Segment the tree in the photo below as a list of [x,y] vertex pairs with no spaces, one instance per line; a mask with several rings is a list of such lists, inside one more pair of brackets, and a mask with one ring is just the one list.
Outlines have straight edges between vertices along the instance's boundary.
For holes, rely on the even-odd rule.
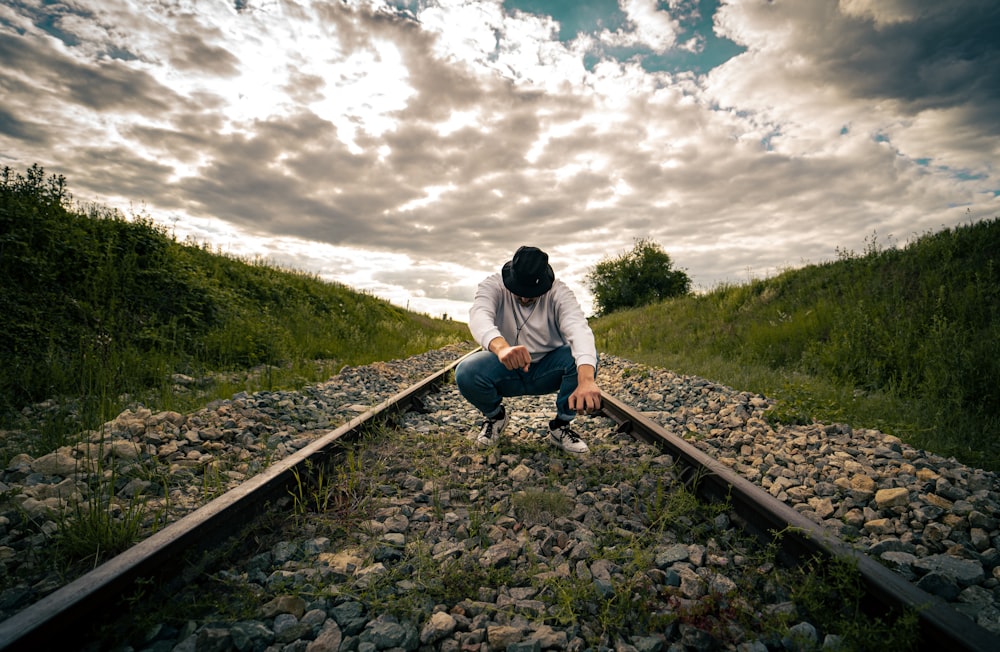
[[614,258],[607,258],[599,262],[587,275],[588,286],[593,294],[597,315],[605,315],[614,311],[646,305],[654,302],[689,293],[691,281],[685,271],[672,269],[673,264],[669,255],[656,243],[648,239],[636,239],[633,249]]

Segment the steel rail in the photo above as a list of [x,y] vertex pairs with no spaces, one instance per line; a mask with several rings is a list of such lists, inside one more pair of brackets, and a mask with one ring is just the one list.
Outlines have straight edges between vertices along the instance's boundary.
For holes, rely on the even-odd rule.
[[868,612],[878,615],[893,609],[912,609],[918,614],[921,638],[920,649],[936,652],[965,650],[979,652],[997,652],[1000,648],[1000,638],[950,607],[945,601],[920,589],[899,575],[843,542],[817,524],[684,440],[672,434],[617,398],[602,393],[602,412],[617,423],[621,432],[626,432],[671,454],[685,466],[682,477],[701,498],[711,500],[729,500],[746,531],[769,543],[780,532],[781,560],[788,562],[817,556],[822,559],[846,557],[856,562],[870,600],[863,608]]
[[0,623],[0,650],[62,649],[74,626],[95,613],[113,606],[140,579],[161,578],[172,572],[177,574],[182,558],[232,536],[248,523],[268,502],[284,496],[308,461],[315,461],[331,454],[339,444],[352,440],[368,425],[404,412],[441,384],[449,372],[471,353],[460,358],[267,468],[266,470],[163,529]]

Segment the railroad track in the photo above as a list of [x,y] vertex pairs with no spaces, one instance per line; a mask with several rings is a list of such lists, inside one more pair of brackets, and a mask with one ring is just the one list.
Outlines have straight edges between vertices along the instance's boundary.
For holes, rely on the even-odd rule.
[[367,427],[405,411],[442,383],[462,358],[453,362],[346,423],[187,516],[175,522],[0,624],[0,650],[32,650],[57,649],[66,632],[118,599],[141,578],[155,577],[175,573],[179,560],[193,551],[206,550],[214,544],[238,531],[268,503],[286,495],[297,474],[305,471],[307,465],[321,462],[339,446],[357,437]]
[[[327,434],[253,478],[13,616],[0,624],[0,650],[56,649],[66,633],[115,602],[141,580],[178,574],[177,567],[194,552],[206,550],[238,531],[262,510],[263,506],[284,496],[306,466],[327,461],[343,444],[352,441],[370,425],[421,406],[422,400],[444,383],[460,358]],[[672,455],[682,465],[685,482],[704,500],[728,500],[740,526],[763,541],[770,542],[778,531],[782,561],[791,564],[801,559],[847,557],[855,561],[867,590],[866,612],[877,615],[911,608],[919,614],[921,649],[996,651],[999,638],[958,613],[941,600],[922,591],[889,570],[837,540],[805,517],[679,438],[675,437],[615,397],[604,395],[603,415],[616,422],[619,431],[640,439]]]
[[775,532],[785,532],[780,538],[785,561],[789,563],[815,556],[822,558],[847,557],[856,563],[869,596],[866,611],[875,615],[902,609],[915,609],[920,617],[921,650],[970,650],[997,652],[1000,639],[951,608],[942,600],[919,589],[895,573],[832,536],[815,523],[683,440],[671,434],[618,399],[605,395],[603,412],[619,424],[620,428],[672,454],[685,465],[691,486],[701,498],[711,500],[729,500],[743,527],[763,541],[770,542]]

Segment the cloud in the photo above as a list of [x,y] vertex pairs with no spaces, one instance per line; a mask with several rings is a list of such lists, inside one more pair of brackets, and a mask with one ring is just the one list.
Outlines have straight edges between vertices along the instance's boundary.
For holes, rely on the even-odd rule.
[[620,0],[620,5],[628,18],[629,22],[634,27],[638,42],[647,46],[656,53],[662,53],[672,48],[676,44],[680,26],[679,22],[669,12],[658,10],[656,0]]
[[[785,131],[804,138],[801,147],[812,149],[817,139],[830,143],[829,132],[846,128],[880,132],[898,145],[912,143],[905,152],[914,157],[940,157],[947,161],[978,157],[977,168],[995,159],[1000,123],[990,117],[1000,111],[1000,43],[990,36],[1000,27],[1000,5],[986,0],[937,5],[901,1],[882,3],[805,0],[788,6],[759,2],[736,2],[723,5],[716,19],[716,30],[749,49],[710,75],[708,89],[721,104],[756,111],[762,119],[784,126]],[[969,140],[957,144],[963,151],[958,156],[943,142],[932,148],[907,133],[914,121],[932,122],[989,135],[971,152]]]
[[900,23],[913,22],[925,14],[927,4],[909,0],[840,0],[839,5],[840,10],[846,15],[871,20],[878,27]]
[[685,30],[711,16],[716,33],[741,45],[744,51],[706,73],[649,71],[633,51],[622,59],[600,44],[603,27],[561,42],[557,18],[506,9],[498,0],[405,3],[410,9],[383,2],[248,1],[241,4],[78,0],[70,5],[0,7],[0,158],[22,169],[36,162],[67,177],[73,194],[126,207],[136,204],[184,237],[305,269],[415,308],[461,316],[477,281],[496,270],[523,243],[546,248],[557,271],[587,303],[585,276],[590,266],[630,248],[637,237],[657,240],[702,289],[833,257],[837,248],[858,248],[873,231],[902,238],[969,218],[996,215],[998,133],[997,10],[984,0],[965,0],[938,10],[923,3],[731,0],[702,17],[712,3],[622,1],[619,37],[644,51],[678,52],[712,47],[713,40]]
[[48,132],[43,126],[35,122],[21,119],[8,110],[0,106],[0,132],[5,133],[16,139],[36,145],[43,145],[47,144],[48,138]]

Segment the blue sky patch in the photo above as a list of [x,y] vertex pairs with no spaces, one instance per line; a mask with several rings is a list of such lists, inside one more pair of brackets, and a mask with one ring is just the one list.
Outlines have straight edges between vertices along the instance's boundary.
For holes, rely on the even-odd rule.
[[[742,47],[727,39],[720,38],[713,32],[713,17],[719,5],[718,0],[701,0],[698,4],[698,15],[673,16],[680,21],[682,31],[678,36],[678,45],[696,37],[702,42],[700,51],[693,52],[676,47],[662,54],[643,47],[605,47],[585,58],[585,64],[589,70],[603,58],[621,61],[632,60],[638,61],[649,72],[663,71],[674,73],[691,71],[700,74],[706,73],[744,51]],[[629,29],[628,19],[616,0],[504,0],[504,7],[509,11],[517,10],[538,15],[549,15],[560,24],[559,39],[565,43],[582,34],[596,35],[606,29],[613,32],[619,29]],[[666,10],[665,3],[660,3],[661,9]]]

